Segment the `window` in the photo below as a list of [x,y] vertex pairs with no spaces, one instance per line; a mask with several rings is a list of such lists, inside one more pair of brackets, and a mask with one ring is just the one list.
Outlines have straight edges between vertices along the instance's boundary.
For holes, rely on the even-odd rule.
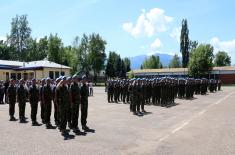
[[54,79],[54,72],[53,71],[49,71],[49,77],[52,79]]
[[58,78],[59,76],[59,72],[57,70],[55,73],[55,78]]
[[9,80],[9,72],[6,72],[6,80]]
[[18,73],[17,75],[17,79],[20,80],[21,78],[21,73]]
[[23,79],[26,80],[28,79],[28,73],[24,73],[23,75]]
[[61,76],[64,76],[65,74],[66,73],[62,71],[61,74]]
[[16,73],[11,73],[11,79],[17,80],[16,79]]
[[35,73],[31,72],[29,74],[29,78],[31,81],[34,77],[34,74]]

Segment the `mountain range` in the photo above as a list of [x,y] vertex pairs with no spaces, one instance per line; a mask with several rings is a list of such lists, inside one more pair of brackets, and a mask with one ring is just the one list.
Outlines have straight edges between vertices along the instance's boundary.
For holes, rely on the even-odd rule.
[[[137,56],[129,57],[129,58],[131,62],[131,69],[140,69],[141,65],[149,56],[147,55],[139,55]],[[173,57],[173,55],[163,54],[159,53],[155,53],[157,54],[153,54],[160,57],[160,60],[163,65],[164,66],[168,66]]]

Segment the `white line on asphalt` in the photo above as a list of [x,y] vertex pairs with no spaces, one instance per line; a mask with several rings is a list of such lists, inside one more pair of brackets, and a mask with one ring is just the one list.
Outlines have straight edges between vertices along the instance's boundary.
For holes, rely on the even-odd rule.
[[185,121],[178,127],[173,130],[169,133],[158,140],[160,142],[165,140],[170,137],[170,136],[174,134],[178,131],[182,129],[186,126],[196,118],[202,115],[206,112],[207,112],[209,108],[215,105],[217,105],[223,101],[224,100],[231,96],[231,95],[235,93],[235,92],[232,92],[230,93],[216,102],[216,103],[208,105],[205,109],[196,114],[190,119]]

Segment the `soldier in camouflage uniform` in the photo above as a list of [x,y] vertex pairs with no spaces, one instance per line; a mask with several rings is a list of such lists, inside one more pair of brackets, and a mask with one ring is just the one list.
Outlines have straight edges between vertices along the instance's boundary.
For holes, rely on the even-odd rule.
[[7,94],[9,103],[9,109],[10,121],[16,121],[16,118],[14,116],[15,111],[16,95],[16,91],[15,82],[12,78],[10,81],[10,84],[7,90]]
[[55,82],[55,86],[54,84],[52,92],[53,96],[54,110],[54,117],[55,125],[58,126],[59,126],[59,110],[57,102],[56,92],[56,88],[58,87],[56,87],[59,82],[60,82],[60,78],[57,78]]
[[88,89],[86,76],[83,76],[82,79],[82,85],[80,90],[81,96],[81,119],[82,129],[85,131],[89,130],[89,127],[85,124],[87,124],[88,108],[88,97],[89,91]]
[[49,129],[53,128],[50,121],[51,111],[52,105],[52,101],[53,95],[52,97],[53,93],[52,95],[51,81],[50,78],[47,78],[46,83],[45,87],[44,85],[43,94],[44,105],[45,111],[44,116],[45,118],[46,128]]
[[38,106],[39,98],[39,90],[36,84],[36,79],[33,79],[32,82],[32,84],[29,89],[29,100],[31,107],[31,116],[32,124],[33,126],[37,126],[40,124],[37,121],[37,117],[36,119]]
[[24,80],[22,79],[21,78],[20,83],[17,89],[17,98],[19,105],[18,103],[19,107],[19,115],[20,123],[22,123],[26,122],[25,113],[26,102],[27,90],[24,85]]
[[43,96],[43,92],[45,83],[45,79],[42,79],[41,81],[41,85],[39,90],[40,96],[40,100],[41,112],[40,116],[41,114],[42,123],[45,124],[45,105]]
[[78,77],[75,74],[73,77],[73,81],[69,90],[70,94],[71,107],[72,113],[72,127],[74,132],[77,133],[79,132],[78,123],[79,114],[80,98],[80,89],[78,85],[79,81]]
[[69,92],[67,84],[66,77],[62,77],[62,79],[58,84],[56,90],[57,88],[56,92],[57,102],[59,109],[60,118],[60,122],[58,123],[60,123],[59,127],[60,125],[60,130],[62,135],[66,135],[68,134],[66,130],[67,122],[67,118],[68,114],[67,116],[68,111],[70,108],[70,101]]

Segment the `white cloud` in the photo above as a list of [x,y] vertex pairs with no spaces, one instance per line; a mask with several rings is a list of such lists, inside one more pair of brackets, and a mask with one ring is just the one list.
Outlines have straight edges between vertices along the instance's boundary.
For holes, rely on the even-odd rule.
[[213,45],[214,49],[214,53],[216,53],[220,50],[222,50],[228,52],[228,53],[231,57],[232,61],[232,63],[235,63],[235,39],[226,41],[222,41],[217,37],[215,37],[211,39],[210,43]]
[[123,24],[123,29],[127,32],[131,34],[132,36],[137,37],[141,35],[142,35],[150,37],[159,32],[164,32],[167,30],[168,24],[172,22],[173,18],[165,15],[165,11],[162,9],[156,8],[154,8],[147,12],[143,9],[141,14],[138,18],[136,22],[136,24],[134,24],[131,22],[127,22]]
[[159,38],[155,39],[155,41],[150,45],[152,46],[150,46],[152,50],[155,50],[161,47],[162,45],[162,44]]
[[171,37],[177,41],[178,42],[180,42],[181,28],[182,27],[176,27],[174,28],[173,29],[171,33],[170,32],[170,37]]

